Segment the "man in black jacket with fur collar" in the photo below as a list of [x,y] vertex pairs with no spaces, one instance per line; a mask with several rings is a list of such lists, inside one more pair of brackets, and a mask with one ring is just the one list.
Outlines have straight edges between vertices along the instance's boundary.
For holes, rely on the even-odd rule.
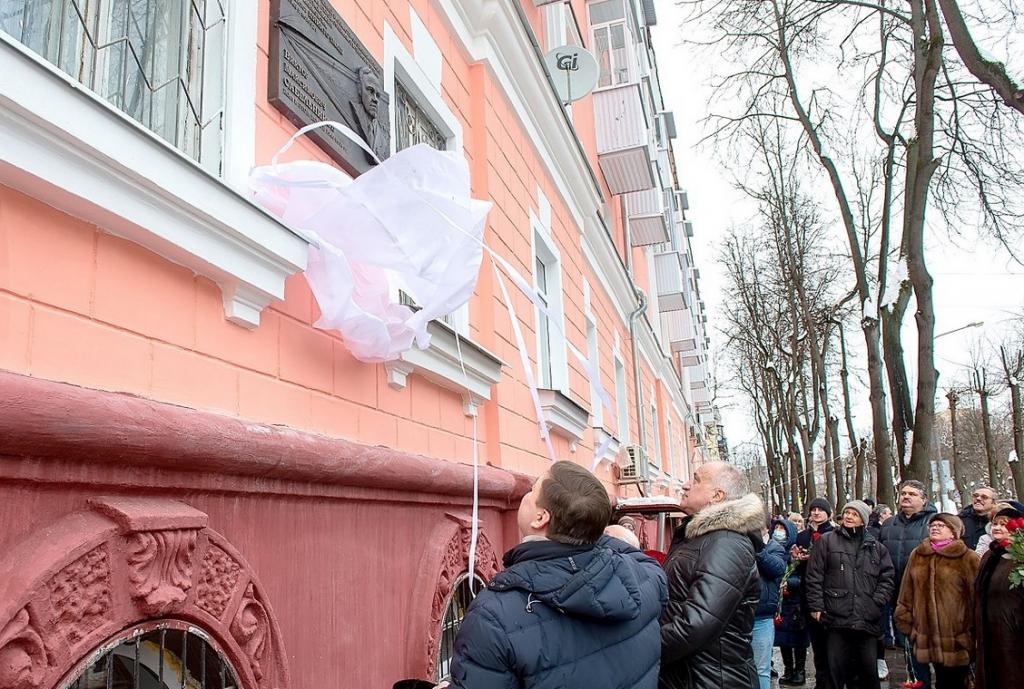
[[699,467],[684,488],[682,508],[689,516],[676,531],[664,566],[668,578],[669,600],[661,619],[662,661],[659,689],[758,689],[758,679],[753,660],[751,640],[755,611],[760,595],[760,581],[755,562],[756,552],[763,547],[762,530],[766,522],[763,503],[757,495],[749,493],[743,476],[736,468],[723,462],[714,462]]

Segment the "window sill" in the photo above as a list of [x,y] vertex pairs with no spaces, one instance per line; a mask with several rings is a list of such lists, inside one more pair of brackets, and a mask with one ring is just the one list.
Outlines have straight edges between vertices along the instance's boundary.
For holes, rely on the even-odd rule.
[[575,451],[577,444],[589,427],[589,412],[558,390],[542,388],[538,391],[541,406],[544,417],[551,431],[566,438],[569,442],[571,451]]
[[306,267],[308,242],[168,144],[5,34],[0,37],[0,150],[0,182],[111,233],[134,242],[217,283],[222,291],[227,319],[245,327],[258,327],[261,310],[283,296],[286,277]]
[[[491,388],[500,380],[503,361],[460,334],[457,340],[455,331],[445,323],[435,320],[427,326],[432,341],[426,350],[412,349],[401,355],[399,359],[384,364],[389,386],[397,390],[405,389],[409,374],[416,374],[444,388],[457,392],[463,397],[465,416],[476,417],[479,406],[491,399]],[[459,357],[460,348],[465,369],[465,375]]]
[[594,426],[594,436],[595,448],[599,448],[608,440],[608,444],[602,456],[595,458],[600,462],[614,463],[617,459],[622,446],[621,441],[612,433],[600,426]]

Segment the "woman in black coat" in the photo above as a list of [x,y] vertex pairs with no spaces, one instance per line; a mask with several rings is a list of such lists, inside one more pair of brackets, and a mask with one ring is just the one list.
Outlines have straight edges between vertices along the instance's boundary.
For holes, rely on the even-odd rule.
[[[994,539],[989,550],[982,559],[975,584],[976,602],[975,612],[976,664],[976,689],[1015,689],[1021,686],[1024,664],[1021,653],[1024,648],[1024,588],[1009,588],[1009,574],[1016,563],[1007,556],[1003,539]],[[1021,518],[1024,514],[1009,504],[1001,503],[996,506],[992,521],[993,527],[1003,526],[1010,518]],[[1000,528],[993,528],[994,536],[1000,533]]]
[[858,687],[862,689],[880,689],[876,660],[876,643],[881,631],[879,623],[882,608],[891,598],[895,584],[894,568],[886,548],[865,529],[871,511],[864,502],[855,499],[844,506],[840,528],[823,536],[812,552],[804,582],[808,606],[813,618],[826,627],[829,668],[832,689]]
[[[801,579],[795,568],[788,568],[790,574],[783,583],[781,594],[780,614],[776,621],[775,638],[775,646],[779,647],[783,659],[784,671],[779,684],[799,686],[805,683],[805,668],[807,649],[810,644],[810,640],[803,608],[803,591]],[[788,553],[797,540],[797,527],[791,521],[784,519],[775,519],[772,524],[772,537],[784,547]]]

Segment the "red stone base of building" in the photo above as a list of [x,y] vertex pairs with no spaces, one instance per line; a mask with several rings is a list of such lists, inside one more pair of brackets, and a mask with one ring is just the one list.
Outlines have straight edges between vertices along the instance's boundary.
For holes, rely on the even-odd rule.
[[[159,403],[127,395],[102,392],[0,372],[0,604],[0,686],[4,689],[51,689],[73,680],[117,641],[153,629],[193,629],[230,663],[244,689],[275,689],[355,686],[384,688],[405,677],[433,678],[437,664],[443,617],[457,582],[467,571],[472,487],[471,467]],[[486,580],[498,570],[500,554],[517,540],[513,508],[529,487],[529,478],[491,467],[480,468],[480,534],[475,573]]]

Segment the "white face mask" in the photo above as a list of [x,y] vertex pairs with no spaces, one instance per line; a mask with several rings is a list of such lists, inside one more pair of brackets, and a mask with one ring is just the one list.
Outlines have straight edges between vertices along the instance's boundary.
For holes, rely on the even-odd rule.
[[785,542],[788,537],[787,531],[775,530],[773,533],[773,537],[776,541],[781,542]]

